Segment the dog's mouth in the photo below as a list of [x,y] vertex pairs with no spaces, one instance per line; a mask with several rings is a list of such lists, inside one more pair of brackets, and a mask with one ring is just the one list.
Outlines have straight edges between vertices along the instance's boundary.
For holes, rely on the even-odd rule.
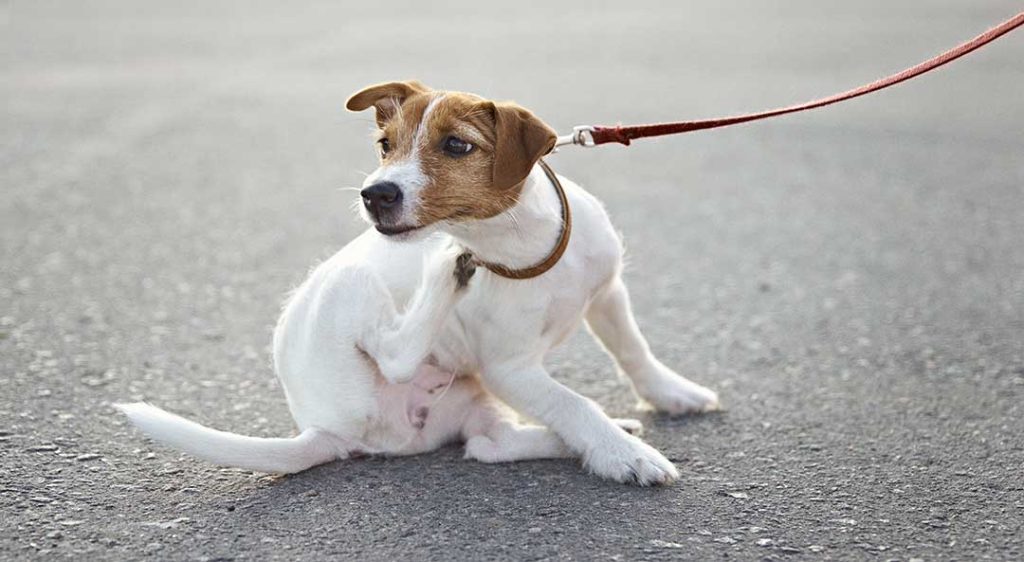
[[425,225],[396,225],[392,226],[388,225],[377,224],[373,226],[378,232],[386,236],[395,236],[411,232],[421,228]]

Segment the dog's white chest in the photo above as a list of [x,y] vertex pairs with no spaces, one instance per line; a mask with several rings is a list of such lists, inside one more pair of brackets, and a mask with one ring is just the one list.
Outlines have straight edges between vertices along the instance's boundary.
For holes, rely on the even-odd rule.
[[588,288],[570,283],[567,278],[560,285],[562,290],[553,290],[518,281],[510,281],[498,278],[485,271],[471,285],[471,293],[462,300],[448,321],[433,350],[434,359],[445,369],[465,373],[477,371],[495,363],[509,360],[525,355],[542,356],[572,333],[577,327],[589,296]]

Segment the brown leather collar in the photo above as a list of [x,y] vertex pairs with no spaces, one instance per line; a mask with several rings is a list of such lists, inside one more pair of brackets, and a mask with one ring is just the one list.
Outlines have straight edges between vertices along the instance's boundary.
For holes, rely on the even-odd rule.
[[555,173],[543,160],[538,160],[539,164],[554,187],[558,195],[562,211],[562,227],[559,238],[552,252],[542,261],[532,266],[519,269],[512,269],[502,265],[481,261],[480,263],[490,271],[505,278],[518,280],[529,279],[540,276],[552,268],[561,258],[568,245],[572,228],[571,213],[566,194]]

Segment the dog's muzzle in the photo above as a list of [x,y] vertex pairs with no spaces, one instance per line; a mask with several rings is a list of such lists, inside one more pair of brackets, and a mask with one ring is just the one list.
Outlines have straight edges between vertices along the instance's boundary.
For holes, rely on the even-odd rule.
[[363,205],[373,220],[378,223],[385,222],[389,219],[393,219],[395,214],[400,211],[403,198],[402,191],[396,183],[384,181],[376,183],[364,189],[360,193]]
[[406,233],[417,229],[421,225],[404,225],[400,224],[402,212],[403,192],[395,182],[383,181],[371,185],[360,192],[363,205],[374,224],[377,231],[388,236]]

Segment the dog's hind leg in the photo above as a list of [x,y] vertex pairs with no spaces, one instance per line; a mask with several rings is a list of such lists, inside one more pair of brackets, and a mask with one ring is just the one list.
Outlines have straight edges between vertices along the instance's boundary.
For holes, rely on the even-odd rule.
[[[510,422],[501,422],[491,429],[487,434],[472,436],[465,443],[465,457],[487,463],[511,462],[525,460],[560,458],[567,458],[575,456],[555,433],[545,427],[519,424]],[[642,431],[642,424],[636,419],[613,419],[614,423],[628,433],[636,435]]]
[[487,463],[496,463],[535,459],[566,458],[574,456],[559,437],[548,429],[540,426],[527,426],[515,424],[508,424],[498,428],[486,435],[473,436],[467,440],[465,448],[465,457]]
[[673,414],[679,414],[715,410],[719,407],[718,397],[714,392],[677,374],[659,361],[652,353],[633,316],[627,290],[621,278],[616,278],[592,302],[586,314],[587,325],[632,384],[635,394],[642,400],[652,405],[658,410]]
[[363,349],[376,361],[383,377],[391,383],[401,383],[411,380],[430,352],[437,336],[475,271],[471,255],[454,245],[426,258],[423,279],[403,313],[394,315],[371,327],[362,338]]

